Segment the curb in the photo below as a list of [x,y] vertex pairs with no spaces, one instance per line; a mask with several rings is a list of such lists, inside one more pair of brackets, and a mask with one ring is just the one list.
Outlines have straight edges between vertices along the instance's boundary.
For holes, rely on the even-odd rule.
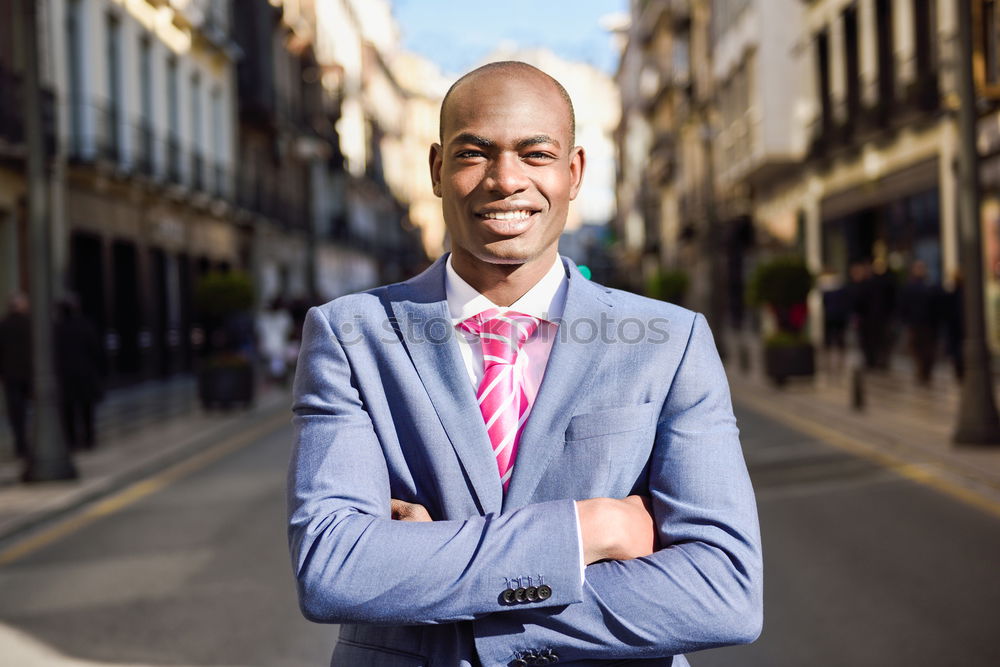
[[[776,405],[774,400],[780,397],[768,393],[769,389],[749,380],[730,378],[730,388],[735,403],[831,446],[869,460],[910,480],[945,494],[994,516],[1000,517],[1000,474],[995,474],[992,466],[987,470],[961,458],[955,451],[931,446],[914,433],[879,432],[872,424],[847,414],[836,406],[814,397],[810,401],[820,412],[827,411],[827,417],[840,419],[834,424],[805,409],[809,401],[803,397],[787,394],[780,395],[781,405]],[[985,450],[969,447],[957,451],[990,456],[1000,462],[1000,449],[993,454]]]
[[[65,482],[42,483],[66,486],[65,493],[58,493],[34,510],[0,522],[0,547],[20,539],[39,528],[63,518],[85,506],[99,500],[197,454],[233,432],[245,431],[273,417],[281,412],[288,412],[290,422],[292,413],[286,400],[273,399],[267,403],[245,412],[234,414],[214,424],[206,430],[196,432],[168,447],[159,449],[157,453],[144,457],[131,465],[126,465],[105,475],[96,478]],[[20,489],[30,494],[32,487],[27,486]],[[148,434],[156,430],[155,425],[145,430]],[[129,453],[125,445],[123,454]]]

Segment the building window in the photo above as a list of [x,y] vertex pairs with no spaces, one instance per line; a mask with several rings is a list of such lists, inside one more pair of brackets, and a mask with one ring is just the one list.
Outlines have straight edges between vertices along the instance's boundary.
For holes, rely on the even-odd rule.
[[888,113],[892,106],[895,92],[894,50],[892,0],[876,0],[875,4],[876,16],[877,55],[879,107],[882,111],[881,120],[886,123],[889,117]]
[[203,177],[203,159],[200,148],[203,144],[202,109],[201,76],[199,72],[193,72],[190,79],[191,108],[191,164],[192,186],[196,189],[202,189],[204,184]]
[[141,115],[138,127],[138,140],[135,147],[137,154],[137,166],[143,173],[151,174],[154,159],[153,124],[153,82],[152,59],[152,45],[149,35],[143,35],[139,42],[139,62],[141,91],[140,95]]
[[167,165],[168,179],[175,183],[181,183],[180,150],[179,134],[180,136],[179,73],[177,57],[172,55],[168,58],[166,70],[168,125],[167,152]]
[[825,29],[816,35],[815,42],[818,89],[820,109],[821,131],[822,135],[827,135],[832,129],[833,124],[830,79],[829,46],[829,33]]
[[853,5],[846,8],[842,15],[844,33],[845,61],[847,128],[852,129],[859,118],[861,105],[860,98],[860,77],[859,54],[858,23],[857,9]]
[[217,85],[211,92],[212,139],[214,162],[214,183],[216,196],[221,197],[225,196],[224,149],[224,124],[221,89]]
[[103,126],[104,152],[108,159],[116,161],[121,158],[121,139],[120,135],[124,118],[121,61],[121,26],[119,18],[114,13],[108,13],[106,21],[106,48],[108,87],[108,107],[104,112]]
[[981,22],[984,72],[983,72],[984,84],[988,86],[996,86],[1000,85],[1000,41],[1000,31],[998,31],[998,21],[997,0],[983,0],[982,5],[982,18]]
[[66,19],[67,65],[69,96],[70,124],[70,152],[75,157],[81,157],[84,152],[84,106],[82,86],[83,72],[82,68],[84,60],[82,50],[81,35],[81,15],[80,0],[69,0],[66,7]]

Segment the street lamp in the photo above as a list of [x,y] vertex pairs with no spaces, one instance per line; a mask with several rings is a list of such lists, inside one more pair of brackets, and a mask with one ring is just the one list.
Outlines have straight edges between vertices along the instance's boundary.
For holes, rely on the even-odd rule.
[[37,35],[37,3],[29,0],[19,0],[14,3],[15,16],[21,23],[24,71],[23,82],[23,113],[25,128],[29,227],[30,231],[30,283],[34,404],[32,436],[22,479],[27,482],[39,482],[77,478],[77,473],[59,429],[53,356],[52,305],[52,248],[46,185],[46,157],[43,140]]
[[960,139],[959,164],[959,247],[962,266],[967,275],[963,289],[964,325],[964,370],[961,388],[958,421],[951,440],[958,444],[1000,444],[1000,424],[994,399],[991,361],[985,338],[978,160],[977,143],[977,100],[972,71],[972,21],[970,0],[959,0],[958,5],[958,93],[960,101],[958,113]]

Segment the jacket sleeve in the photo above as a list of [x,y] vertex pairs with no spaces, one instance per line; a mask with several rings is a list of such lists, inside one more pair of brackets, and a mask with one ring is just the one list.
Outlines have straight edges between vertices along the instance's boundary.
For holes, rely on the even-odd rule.
[[666,656],[723,645],[752,642],[759,634],[762,622],[762,561],[755,499],[741,450],[725,374],[706,322],[698,315],[660,416],[650,466],[649,489],[662,548],[650,556],[634,560],[600,562],[587,567],[582,602],[561,607],[527,608],[516,614],[492,615],[474,623],[477,651],[484,665],[507,665],[519,652],[552,650],[563,661]]
[[307,316],[294,389],[293,421],[297,435],[290,463],[288,489],[289,543],[302,611],[309,620],[334,623],[425,624],[470,620],[491,613],[519,609],[504,603],[505,578],[540,573],[552,591],[551,597],[535,606],[561,607],[582,600],[574,501],[558,500],[528,506],[510,514],[477,516],[469,519],[416,523],[390,520],[390,481],[385,458],[372,422],[361,399],[348,356],[321,309],[312,309]]

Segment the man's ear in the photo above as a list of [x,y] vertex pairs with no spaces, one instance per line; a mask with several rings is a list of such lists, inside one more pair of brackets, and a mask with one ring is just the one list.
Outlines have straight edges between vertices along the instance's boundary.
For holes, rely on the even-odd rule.
[[572,200],[576,198],[581,187],[586,163],[586,158],[584,149],[580,146],[575,146],[570,153],[570,166],[571,178],[570,199]]
[[430,146],[429,159],[430,175],[434,194],[441,198],[441,179],[442,157],[443,157],[442,148],[440,144],[435,143]]

